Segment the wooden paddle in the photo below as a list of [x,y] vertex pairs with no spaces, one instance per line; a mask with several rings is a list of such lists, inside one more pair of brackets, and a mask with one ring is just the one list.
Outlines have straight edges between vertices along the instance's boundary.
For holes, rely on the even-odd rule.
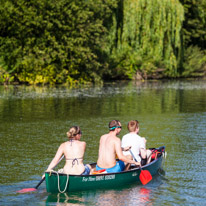
[[[21,190],[17,191],[17,193],[23,193],[36,191],[41,184],[45,179],[45,176],[44,176],[37,185],[33,188],[25,188]],[[54,169],[61,161],[64,157],[64,155],[63,155],[58,162],[52,169]]]
[[[139,178],[142,184],[144,185],[151,181],[152,180],[152,176],[148,170],[144,170],[140,167],[142,166],[139,167],[141,171],[140,174]],[[134,155],[131,150],[130,148],[129,152],[130,150],[130,153],[136,162],[137,162],[137,161]]]

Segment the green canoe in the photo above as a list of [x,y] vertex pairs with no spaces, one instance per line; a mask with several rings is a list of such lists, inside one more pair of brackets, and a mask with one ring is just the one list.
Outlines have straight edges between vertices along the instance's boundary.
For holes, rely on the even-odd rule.
[[[128,171],[119,172],[115,173],[104,173],[89,175],[70,175],[54,172],[45,172],[46,186],[47,192],[52,193],[67,192],[76,191],[80,191],[96,189],[101,189],[119,187],[119,186],[129,184],[140,181],[139,176],[141,172],[139,168],[135,167],[131,167]],[[151,163],[148,164],[142,167],[143,170],[148,170],[153,177],[157,173],[161,166],[165,151],[165,147],[163,146],[159,148],[153,148],[150,150],[154,151],[153,157]],[[95,168],[96,163],[91,163],[92,168]]]

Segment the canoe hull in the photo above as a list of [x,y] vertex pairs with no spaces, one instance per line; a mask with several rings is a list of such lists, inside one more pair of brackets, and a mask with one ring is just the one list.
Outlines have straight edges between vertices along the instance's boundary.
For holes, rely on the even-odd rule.
[[[46,182],[46,186],[47,192],[52,193],[66,192],[77,191],[82,191],[96,189],[100,189],[113,188],[137,182],[140,182],[139,176],[141,171],[137,168],[134,168],[134,169],[126,171],[115,173],[105,173],[93,175],[74,175],[58,174],[54,172],[48,173],[50,172],[45,172]],[[148,170],[151,174],[153,176],[157,173],[162,163],[163,155],[162,155],[153,161],[149,164],[141,168],[144,170],[144,169]]]

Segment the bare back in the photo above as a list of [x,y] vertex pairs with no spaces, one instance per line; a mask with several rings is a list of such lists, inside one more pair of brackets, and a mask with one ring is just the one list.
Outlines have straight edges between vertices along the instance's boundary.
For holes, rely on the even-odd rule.
[[120,148],[121,143],[119,138],[116,137],[116,135],[109,133],[110,134],[106,134],[102,136],[101,135],[100,142],[99,151],[99,155],[97,163],[99,167],[106,168],[110,168],[115,166],[116,164],[116,153],[119,152],[115,150],[118,148]]
[[63,146],[63,152],[65,156],[66,162],[64,168],[64,173],[71,174],[81,174],[84,172],[85,168],[83,162],[84,153],[86,148],[86,143],[81,141],[75,140],[71,141],[69,141],[62,144]]

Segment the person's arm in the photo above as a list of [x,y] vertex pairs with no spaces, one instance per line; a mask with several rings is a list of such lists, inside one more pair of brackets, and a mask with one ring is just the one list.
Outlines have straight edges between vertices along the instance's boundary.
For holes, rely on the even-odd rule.
[[140,153],[143,160],[144,159],[148,156],[147,155],[146,149],[140,149]]
[[83,142],[83,148],[85,154],[86,148],[86,142]]
[[63,154],[63,150],[64,144],[65,143],[61,144],[57,151],[56,155],[55,156],[49,165],[46,171],[49,171],[53,168],[58,164],[58,162],[62,156]]
[[115,142],[115,150],[117,155],[119,159],[127,163],[134,164],[138,166],[140,165],[140,163],[133,160],[128,159],[127,157],[123,155],[121,146],[121,142],[120,139],[117,139]]
[[82,144],[83,156],[83,158],[86,150],[86,142],[82,142]]
[[147,157],[146,144],[147,140],[143,137],[142,136],[142,140],[140,152],[141,157],[144,159]]
[[121,147],[122,149],[122,151],[127,151],[131,149],[131,146],[126,146],[128,147]]

